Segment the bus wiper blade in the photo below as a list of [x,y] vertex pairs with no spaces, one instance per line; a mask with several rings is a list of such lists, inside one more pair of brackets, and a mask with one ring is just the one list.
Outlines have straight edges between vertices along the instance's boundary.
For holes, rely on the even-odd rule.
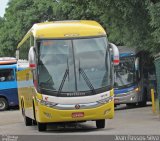
[[40,89],[48,90],[53,91],[56,89],[53,87],[54,86],[49,83],[44,82],[40,82],[39,87],[40,85]]
[[67,68],[62,79],[60,86],[58,90],[58,94],[60,94],[60,92],[61,92],[64,85],[65,81],[68,75],[68,80],[69,78],[69,71],[68,58],[67,60]]
[[79,71],[82,76],[84,79],[89,88],[94,92],[94,95],[96,93],[94,88],[92,84],[86,74],[83,69],[79,67]]

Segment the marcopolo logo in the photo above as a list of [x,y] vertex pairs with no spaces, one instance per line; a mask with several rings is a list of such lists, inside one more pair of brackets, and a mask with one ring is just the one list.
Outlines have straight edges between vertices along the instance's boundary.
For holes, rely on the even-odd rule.
[[80,105],[78,104],[76,105],[75,106],[76,109],[80,109]]

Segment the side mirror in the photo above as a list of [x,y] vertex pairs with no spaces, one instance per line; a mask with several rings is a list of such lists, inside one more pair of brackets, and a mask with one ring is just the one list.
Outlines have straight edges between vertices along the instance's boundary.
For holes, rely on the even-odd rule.
[[119,59],[119,52],[118,48],[115,44],[111,43],[109,43],[111,50],[112,48],[113,56],[113,64],[115,65],[119,65],[120,60]]
[[139,69],[139,60],[138,56],[135,60],[135,70],[138,71]]
[[16,59],[19,60],[19,50],[16,50]]
[[140,75],[139,64],[139,58],[138,56],[135,60],[135,65],[136,75],[136,79],[139,80],[140,79]]
[[29,68],[33,70],[36,68],[36,56],[34,47],[31,47],[29,51],[28,57],[29,63]]

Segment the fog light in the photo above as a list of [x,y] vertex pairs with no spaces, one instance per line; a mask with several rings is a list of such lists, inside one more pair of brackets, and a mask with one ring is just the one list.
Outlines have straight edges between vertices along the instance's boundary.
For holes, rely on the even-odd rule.
[[48,118],[52,118],[52,115],[50,113],[44,112],[42,113]]
[[108,114],[111,110],[111,108],[108,109],[104,111],[104,115]]

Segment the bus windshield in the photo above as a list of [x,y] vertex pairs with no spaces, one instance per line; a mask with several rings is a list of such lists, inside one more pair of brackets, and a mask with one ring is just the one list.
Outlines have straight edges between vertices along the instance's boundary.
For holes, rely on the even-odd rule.
[[96,38],[75,39],[57,40],[40,40],[38,43],[39,56],[38,63],[38,82],[40,89],[46,90],[50,90],[58,92],[73,92],[77,91],[81,92],[86,91],[94,91],[98,89],[105,88],[111,85],[110,68],[111,61],[110,61],[108,45],[105,37],[98,37]]
[[131,56],[133,57],[122,57],[120,60],[120,64],[117,66],[115,66],[115,88],[128,86],[133,84],[134,82],[135,84],[135,74],[136,76],[135,72],[136,74],[135,67],[135,57]]

